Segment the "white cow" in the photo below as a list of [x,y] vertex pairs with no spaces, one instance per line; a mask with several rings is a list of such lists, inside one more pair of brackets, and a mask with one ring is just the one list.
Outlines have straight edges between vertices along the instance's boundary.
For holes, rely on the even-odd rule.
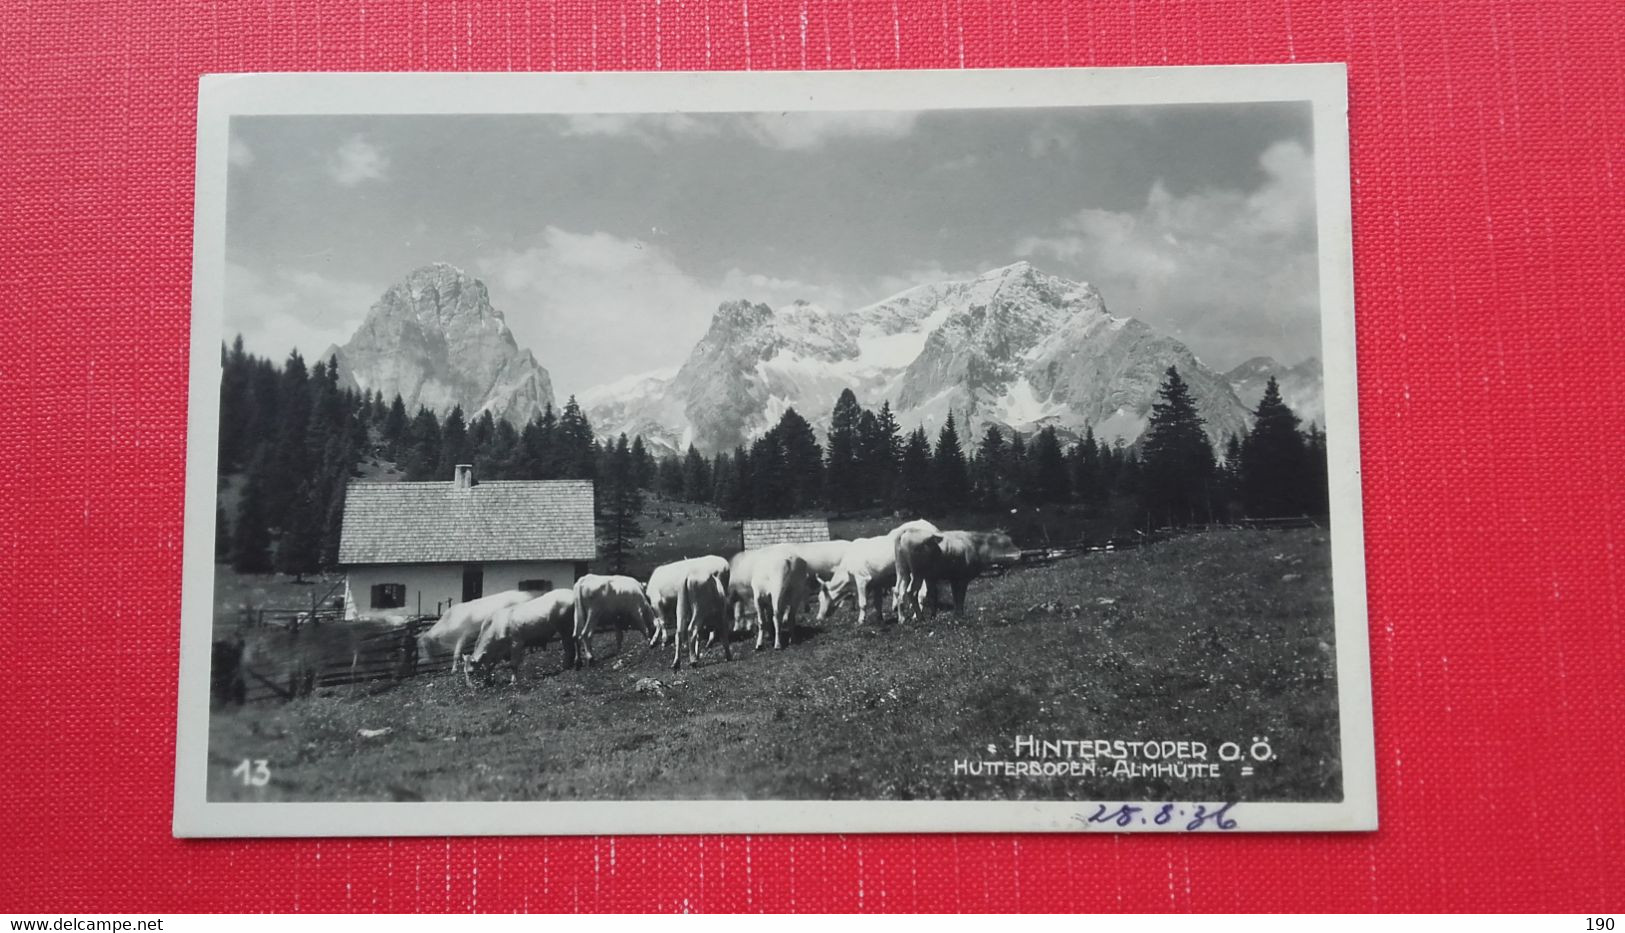
[[854,595],[860,625],[865,621],[868,606],[873,603],[878,616],[881,612],[881,600],[897,579],[893,539],[888,535],[856,539],[852,542],[827,582],[821,582],[819,620],[825,620],[848,594]]
[[774,627],[774,649],[781,649],[791,643],[799,609],[806,599],[810,573],[806,561],[786,545],[763,549],[759,557],[750,563],[750,589],[754,599],[757,615],[756,650],[763,650],[767,622],[771,620]]
[[645,586],[645,592],[657,615],[656,632],[650,645],[664,644],[676,621],[679,599],[684,583],[693,571],[721,577],[725,593],[729,579],[730,564],[727,559],[716,556],[704,556],[681,560],[663,565],[654,570]]
[[482,627],[474,650],[467,661],[477,667],[499,663],[506,659],[512,664],[512,679],[517,683],[521,664],[527,649],[543,649],[553,638],[561,638],[565,647],[565,667],[572,667],[575,659],[575,642],[573,636],[575,599],[574,589],[558,588],[527,602],[499,610]]
[[845,540],[828,540],[829,541],[795,543],[789,546],[807,563],[810,572],[821,580],[829,580],[853,542]]
[[912,604],[922,617],[932,606],[935,584],[942,582],[950,583],[955,613],[963,612],[966,590],[970,581],[995,565],[1018,562],[1022,554],[1008,534],[1002,532],[954,531],[930,533],[915,529],[899,537],[896,549],[899,582],[908,574],[913,584],[904,596],[904,605]]
[[574,585],[575,602],[573,635],[577,642],[578,653],[574,664],[577,668],[595,661],[591,648],[592,635],[599,624],[612,624],[616,626],[618,652],[624,623],[629,621],[638,626],[646,637],[654,637],[656,615],[641,585],[631,577],[619,575],[610,576],[589,574],[578,579]]
[[911,596],[922,583],[912,572],[912,561],[898,557],[899,554],[911,554],[940,532],[936,525],[922,519],[917,519],[903,524],[893,529],[888,535],[894,549],[895,581],[893,596],[893,610],[901,618],[906,594]]
[[675,626],[673,670],[679,670],[685,637],[688,641],[691,665],[698,662],[702,637],[720,635],[723,642],[725,660],[732,660],[731,646],[733,627],[728,608],[729,575],[726,566],[719,571],[700,565],[691,567],[681,583],[675,613]]
[[[418,638],[419,660],[427,662],[437,651],[450,650],[452,654],[452,672],[456,671],[458,662],[463,656],[463,648],[477,639],[484,624],[496,612],[534,599],[539,593],[523,590],[510,590],[453,605],[445,611],[438,621]],[[464,658],[464,678],[472,683]]]

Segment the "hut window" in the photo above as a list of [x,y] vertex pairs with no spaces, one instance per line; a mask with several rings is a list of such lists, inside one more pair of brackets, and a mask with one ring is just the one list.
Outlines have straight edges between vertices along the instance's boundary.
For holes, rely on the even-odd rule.
[[524,591],[537,592],[546,592],[554,588],[551,581],[546,579],[530,579],[528,580],[521,580],[518,584],[517,588]]
[[374,584],[371,588],[371,608],[378,609],[384,609],[399,608],[405,606],[406,590],[404,584],[396,583]]

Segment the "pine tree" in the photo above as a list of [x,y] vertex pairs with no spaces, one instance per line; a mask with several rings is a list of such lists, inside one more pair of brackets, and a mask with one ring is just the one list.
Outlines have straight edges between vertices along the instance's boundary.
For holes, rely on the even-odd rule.
[[438,477],[441,460],[440,425],[433,413],[426,408],[421,407],[402,438],[406,447],[400,464],[408,481],[425,481]]
[[1217,469],[1216,488],[1216,506],[1227,520],[1235,515],[1235,511],[1242,506],[1242,471],[1241,466],[1243,442],[1242,436],[1232,433],[1227,436],[1222,465]]
[[718,469],[718,508],[726,517],[742,519],[752,517],[752,507],[754,500],[753,480],[750,456],[742,446],[737,446],[726,468],[726,490],[723,475],[725,469]]
[[381,433],[388,456],[398,462],[401,456],[399,445],[403,442],[409,423],[402,397],[397,393],[383,421]]
[[963,509],[969,502],[970,485],[967,465],[953,416],[950,411],[939,433],[933,459],[933,474],[940,509],[945,512]]
[[261,484],[257,469],[251,469],[240,500],[236,520],[233,524],[231,559],[233,569],[240,573],[250,574],[269,573],[272,568],[270,548],[271,538],[267,525]]
[[641,435],[634,437],[631,449],[631,456],[638,486],[643,489],[654,489],[657,473],[657,465],[653,455],[643,443]]
[[872,495],[878,503],[890,503],[893,497],[892,491],[896,481],[904,445],[901,428],[887,399],[875,415],[872,429],[860,425],[860,433],[865,447],[864,459],[868,465],[867,480],[872,486]]
[[691,443],[683,461],[683,479],[682,498],[691,502],[713,502],[714,488],[711,466]]
[[989,424],[986,429],[975,458],[973,473],[975,499],[982,508],[996,510],[1005,508],[1007,501],[1003,493],[1004,475],[1007,468],[1007,448],[1003,434],[996,425]]
[[460,406],[455,406],[440,425],[440,451],[435,478],[450,480],[455,474],[455,466],[474,462],[470,444],[463,412]]
[[1305,442],[1309,464],[1305,495],[1306,507],[1310,515],[1323,516],[1330,514],[1329,466],[1327,436],[1316,423],[1311,423]]
[[1072,450],[1072,485],[1074,493],[1080,502],[1097,505],[1105,500],[1107,491],[1100,447],[1095,438],[1091,426],[1086,425],[1084,437]]
[[670,499],[679,500],[684,497],[685,482],[683,461],[674,454],[660,457],[656,471],[658,488],[663,496]]
[[1298,430],[1299,419],[1282,401],[1276,380],[1271,376],[1254,415],[1253,427],[1241,447],[1241,482],[1243,502],[1248,515],[1255,518],[1281,517],[1305,514],[1309,508],[1310,461],[1304,439]]
[[1143,443],[1142,460],[1142,503],[1154,519],[1176,526],[1212,519],[1211,483],[1214,466],[1213,452],[1189,389],[1174,367],[1169,367],[1153,408]]
[[644,534],[637,521],[643,505],[641,488],[637,481],[637,464],[632,454],[627,438],[623,432],[613,445],[605,446],[605,467],[598,480],[595,498],[598,512],[600,535],[604,542],[604,557],[614,573],[624,573],[636,547],[636,543]]
[[557,478],[593,479],[597,462],[596,440],[589,422],[574,395],[571,394],[562,413],[559,417],[554,439],[557,450]]
[[1022,505],[1029,505],[1036,501],[1034,494],[1034,484],[1026,439],[1020,432],[1013,431],[1011,437],[1003,475],[1005,501]]
[[777,517],[787,514],[794,509],[792,484],[783,448],[777,437],[771,432],[756,439],[750,448],[747,468],[744,475],[748,496],[743,517]]
[[327,510],[325,501],[319,501],[314,489],[314,482],[305,479],[297,488],[295,504],[285,518],[277,544],[274,566],[278,572],[295,576],[295,582],[303,582],[303,575],[319,572],[322,544],[322,533]]
[[1038,433],[1030,453],[1031,471],[1033,478],[1033,500],[1044,505],[1065,503],[1070,497],[1070,484],[1066,462],[1054,426],[1047,426]]
[[293,512],[304,504],[298,497],[298,485],[310,472],[307,442],[311,405],[310,379],[302,357],[294,350],[284,364],[278,387],[278,422],[271,460],[271,469],[265,474],[263,491],[268,520],[272,527],[281,528],[293,520]]
[[893,503],[913,517],[923,516],[929,512],[937,514],[933,473],[933,462],[930,444],[924,429],[920,427],[910,434],[901,454]]
[[738,463],[744,453],[736,450],[735,455],[717,454],[711,468],[712,490],[709,500],[715,504],[721,517],[728,519],[743,518],[743,512],[740,507],[741,502],[740,481]]
[[823,451],[810,424],[792,407],[785,410],[779,421],[769,433],[779,448],[783,459],[783,481],[785,500],[781,510],[787,513],[815,507],[823,496]]
[[858,424],[864,413],[851,388],[842,391],[833,408],[828,436],[828,455],[826,475],[826,500],[832,509],[849,510],[858,507],[862,499],[864,479],[861,475],[858,447]]

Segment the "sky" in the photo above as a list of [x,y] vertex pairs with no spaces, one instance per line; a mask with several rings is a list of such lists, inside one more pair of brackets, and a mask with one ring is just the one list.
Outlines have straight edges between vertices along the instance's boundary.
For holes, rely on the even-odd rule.
[[1311,113],[1307,103],[1281,103],[902,112],[581,115],[237,117],[232,120],[228,182],[226,326],[254,352],[280,359],[295,347],[308,358],[347,340],[383,291],[422,264],[447,261],[484,280],[522,347],[532,348],[562,396],[642,371],[679,366],[721,302],[741,298],[778,306],[805,299],[835,311],[860,307],[917,284],[973,275],[1023,258],[1049,273],[1095,284],[1114,314],[1133,316],[1182,340],[1210,366],[1222,370],[1261,354],[1292,364],[1320,351]]

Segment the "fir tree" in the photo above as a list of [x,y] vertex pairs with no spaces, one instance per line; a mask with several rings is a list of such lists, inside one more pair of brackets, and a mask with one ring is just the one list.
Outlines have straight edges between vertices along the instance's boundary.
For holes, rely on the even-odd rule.
[[657,465],[653,456],[647,449],[642,440],[641,434],[634,438],[630,451],[631,459],[637,485],[641,489],[652,489],[655,485]]
[[887,399],[875,415],[872,429],[860,426],[860,435],[863,439],[864,449],[863,457],[868,466],[866,478],[872,486],[872,494],[879,503],[889,503],[892,499],[892,490],[895,484],[904,444],[900,426]]
[[950,411],[938,435],[932,470],[939,507],[943,512],[962,509],[968,504],[970,485],[965,456],[960,443],[954,417]]
[[1308,478],[1305,490],[1305,504],[1310,515],[1325,516],[1330,512],[1329,469],[1327,434],[1312,422],[1305,439],[1308,462]]
[[399,447],[405,435],[409,422],[402,397],[397,393],[384,418],[381,433],[389,457],[398,461],[400,457]]
[[973,475],[975,496],[979,505],[985,509],[996,510],[1003,508],[1007,501],[1003,491],[1007,466],[1007,448],[1003,434],[996,425],[989,424],[985,431],[974,461]]
[[552,478],[594,479],[597,460],[596,442],[590,424],[574,395],[571,394],[563,411],[559,417],[554,439],[557,450],[556,458],[557,472]]
[[667,455],[659,459],[657,469],[657,485],[662,495],[670,499],[679,500],[684,497],[685,481],[683,463],[676,455]]
[[272,568],[270,546],[271,538],[267,525],[261,483],[256,474],[258,470],[251,470],[240,500],[236,520],[233,524],[231,559],[233,569],[240,573],[250,574],[269,573]]
[[438,477],[441,459],[440,426],[433,413],[426,408],[420,408],[403,438],[406,448],[401,464],[408,481],[425,481]]
[[722,454],[717,455],[710,469],[712,483],[709,501],[715,504],[721,517],[729,520],[744,517],[740,507],[741,498],[739,473],[737,465],[743,452],[737,450],[734,455]]
[[1243,502],[1248,515],[1255,518],[1281,517],[1305,514],[1309,507],[1307,492],[1311,480],[1309,459],[1303,436],[1299,433],[1297,416],[1282,401],[1276,380],[1271,376],[1254,415],[1254,426],[1241,446],[1241,482]]
[[322,544],[322,533],[327,510],[325,501],[319,501],[312,481],[306,479],[297,488],[295,504],[284,519],[282,532],[277,543],[274,566],[278,572],[295,576],[295,583],[302,583],[304,575],[319,572]]
[[895,504],[912,516],[917,517],[935,511],[932,452],[924,428],[920,427],[910,434],[901,454],[894,497]]
[[691,502],[713,502],[714,484],[711,474],[711,466],[691,443],[684,458],[683,465],[683,479],[682,498]]
[[1070,497],[1070,484],[1066,462],[1054,426],[1047,426],[1038,433],[1030,453],[1030,471],[1033,478],[1033,501],[1045,505],[1065,503]]
[[1211,483],[1214,466],[1212,448],[1188,388],[1174,367],[1169,367],[1153,408],[1143,443],[1141,480],[1143,504],[1153,518],[1177,526],[1211,519]]
[[455,406],[440,425],[440,449],[435,478],[449,480],[454,476],[456,465],[473,463],[472,451],[463,413],[460,406]]
[[742,517],[775,517],[787,514],[794,509],[793,489],[783,448],[777,437],[771,432],[756,439],[749,450],[747,470],[743,473],[748,493]]
[[603,555],[614,573],[624,573],[636,547],[636,543],[644,534],[637,521],[643,505],[641,488],[637,481],[637,468],[627,438],[623,432],[614,444],[605,448],[605,467],[596,484],[597,490],[595,497],[598,512],[600,536],[604,543]]
[[786,409],[779,421],[769,433],[780,450],[783,460],[783,487],[785,500],[780,509],[787,513],[815,507],[823,495],[823,451],[810,424],[792,407]]
[[842,391],[833,408],[828,436],[828,455],[826,475],[826,499],[832,509],[848,510],[858,507],[863,497],[864,477],[860,475],[860,465],[858,449],[858,424],[864,413],[851,388]]
[[1106,497],[1107,487],[1101,461],[1101,449],[1095,438],[1091,426],[1086,425],[1084,437],[1072,450],[1072,485],[1074,493],[1080,502],[1099,505]]

